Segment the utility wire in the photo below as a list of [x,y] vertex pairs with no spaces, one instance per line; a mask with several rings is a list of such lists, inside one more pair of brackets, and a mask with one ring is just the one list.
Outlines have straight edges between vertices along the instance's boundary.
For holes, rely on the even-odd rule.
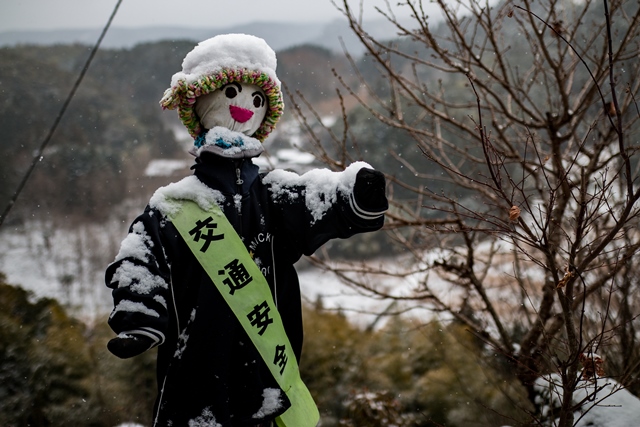
[[118,10],[122,0],[118,0],[110,17],[92,50],[86,62],[69,94],[48,133],[33,158],[29,168],[19,184],[17,189],[0,217],[0,228],[2,225],[30,177],[37,164],[41,161],[44,151],[51,139],[84,77],[92,61]]

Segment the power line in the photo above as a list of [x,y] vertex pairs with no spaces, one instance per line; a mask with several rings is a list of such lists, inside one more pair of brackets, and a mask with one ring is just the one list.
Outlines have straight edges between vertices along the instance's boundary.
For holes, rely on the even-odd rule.
[[31,163],[28,169],[12,197],[9,201],[4,211],[0,217],[0,228],[30,177],[37,164],[41,161],[44,152],[67,109],[70,103],[83,79],[90,65],[120,6],[123,0],[118,0],[111,15],[90,54],[76,81],[57,116],[54,121],[46,137],[42,142]]

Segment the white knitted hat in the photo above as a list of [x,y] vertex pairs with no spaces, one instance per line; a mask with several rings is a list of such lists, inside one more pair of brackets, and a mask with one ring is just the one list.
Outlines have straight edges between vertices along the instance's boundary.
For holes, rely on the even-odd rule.
[[173,75],[170,88],[166,90],[160,104],[165,109],[178,109],[179,116],[193,138],[197,138],[204,129],[195,111],[194,106],[197,97],[211,92],[231,82],[254,84],[260,87],[265,93],[269,107],[261,126],[253,136],[260,141],[264,140],[273,129],[283,112],[284,106],[280,82],[275,73],[277,62],[275,53],[263,39],[245,34],[226,34],[216,36],[200,43],[185,56],[182,64],[183,70]]

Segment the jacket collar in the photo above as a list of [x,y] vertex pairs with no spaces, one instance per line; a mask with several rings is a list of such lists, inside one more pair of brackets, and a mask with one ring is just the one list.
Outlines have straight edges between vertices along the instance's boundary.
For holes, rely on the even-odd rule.
[[192,166],[195,176],[202,182],[210,188],[229,194],[247,193],[259,174],[259,167],[252,162],[251,159],[237,159],[222,157],[212,152],[204,151],[196,159],[196,164]]

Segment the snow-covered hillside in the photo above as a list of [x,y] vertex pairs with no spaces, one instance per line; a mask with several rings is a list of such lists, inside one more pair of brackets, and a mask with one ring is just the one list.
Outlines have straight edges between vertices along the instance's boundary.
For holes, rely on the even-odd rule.
[[[82,224],[71,229],[53,223],[31,222],[20,226],[6,227],[0,231],[0,271],[6,274],[9,283],[20,286],[33,292],[34,297],[49,297],[57,299],[70,308],[72,313],[89,323],[104,318],[113,307],[110,292],[104,283],[104,271],[117,254],[121,240],[125,237],[130,222],[145,205],[140,202],[137,210],[129,203],[130,215],[120,215],[100,224]],[[303,260],[299,264],[301,288],[304,301],[314,304],[320,298],[325,308],[341,310],[354,321],[362,325],[368,325],[389,305],[389,301],[383,301],[342,284],[334,274],[313,267]],[[384,285],[399,292],[410,291],[413,281],[407,280],[403,283],[394,283],[392,278],[379,279]]]
[[50,222],[35,221],[15,226],[5,226],[0,232],[0,271],[6,275],[9,283],[20,286],[32,292],[35,298],[48,297],[57,299],[70,309],[73,314],[86,321],[90,322],[110,311],[111,302],[110,291],[104,284],[104,270],[117,252],[120,241],[126,234],[128,224],[123,218],[112,218],[111,220],[98,224],[78,224],[71,228],[67,225]]

